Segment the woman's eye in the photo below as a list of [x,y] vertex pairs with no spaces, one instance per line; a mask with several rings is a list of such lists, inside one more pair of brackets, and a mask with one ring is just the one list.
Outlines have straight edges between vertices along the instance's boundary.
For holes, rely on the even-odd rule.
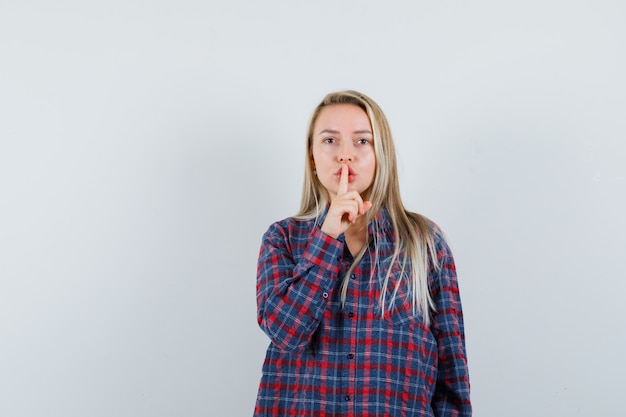
[[361,138],[362,139],[358,139],[357,142],[359,144],[364,144],[362,145],[369,144],[369,139]]
[[324,143],[328,143],[330,144],[335,143],[335,139],[333,138],[325,138],[324,141]]

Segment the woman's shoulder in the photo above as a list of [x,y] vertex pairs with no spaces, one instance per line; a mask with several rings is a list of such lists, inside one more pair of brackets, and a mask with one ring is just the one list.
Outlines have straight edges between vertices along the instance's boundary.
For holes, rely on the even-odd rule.
[[434,221],[430,218],[422,214],[414,212],[406,211],[408,216],[416,226],[418,229],[418,231],[427,231],[434,238],[439,238],[445,240],[445,235],[443,231],[439,225]]
[[435,252],[440,253],[440,251],[449,252],[448,239],[442,228],[434,221],[430,218],[425,216],[425,215],[413,212],[408,212],[409,217],[415,226],[416,234],[425,236],[426,240],[432,242]]
[[315,228],[317,223],[316,219],[302,219],[294,216],[290,216],[280,220],[276,221],[269,226],[264,236],[266,238],[273,236],[281,236],[290,239],[310,235],[311,231]]
[[315,218],[303,218],[295,216],[291,216],[278,220],[272,223],[269,228],[282,228],[309,229],[315,226],[316,223],[319,223],[319,220]]

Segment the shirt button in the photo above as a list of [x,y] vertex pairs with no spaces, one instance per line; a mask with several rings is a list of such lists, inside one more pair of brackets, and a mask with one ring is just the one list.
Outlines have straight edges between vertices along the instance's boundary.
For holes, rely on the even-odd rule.
[[327,292],[323,292],[322,297],[326,299],[328,298],[328,294]]
[[356,274],[352,273],[354,274],[351,274],[351,279],[354,279],[352,280],[356,279]]
[[354,317],[354,313],[353,312],[349,312],[348,315],[349,318],[353,318]]
[[353,359],[355,355],[351,353],[347,355],[348,359]]
[[345,395],[344,397],[345,401],[350,401],[351,397],[349,395]]

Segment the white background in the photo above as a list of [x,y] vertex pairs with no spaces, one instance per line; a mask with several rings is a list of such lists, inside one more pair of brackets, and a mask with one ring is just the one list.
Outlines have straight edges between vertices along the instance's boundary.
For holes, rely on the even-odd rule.
[[256,262],[261,236],[271,222],[295,213],[299,205],[304,159],[304,134],[309,114],[326,92],[348,88],[361,90],[379,102],[390,120],[398,148],[402,191],[407,206],[435,220],[446,232],[456,256],[465,314],[475,416],[614,416],[623,413],[625,333],[626,166],[626,3],[620,0],[344,1],[54,1],[2,0],[0,8],[0,416],[42,416],[251,416],[267,340],[256,324],[255,285]]

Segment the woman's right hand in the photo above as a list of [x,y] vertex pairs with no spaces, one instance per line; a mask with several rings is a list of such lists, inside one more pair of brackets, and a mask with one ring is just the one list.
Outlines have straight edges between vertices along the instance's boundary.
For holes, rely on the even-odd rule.
[[348,191],[349,177],[349,170],[347,165],[343,163],[336,196],[332,200],[327,215],[321,229],[325,233],[335,238],[346,232],[348,228],[356,222],[358,218],[366,213],[371,208],[372,204],[370,201],[363,201],[360,195],[357,191]]

